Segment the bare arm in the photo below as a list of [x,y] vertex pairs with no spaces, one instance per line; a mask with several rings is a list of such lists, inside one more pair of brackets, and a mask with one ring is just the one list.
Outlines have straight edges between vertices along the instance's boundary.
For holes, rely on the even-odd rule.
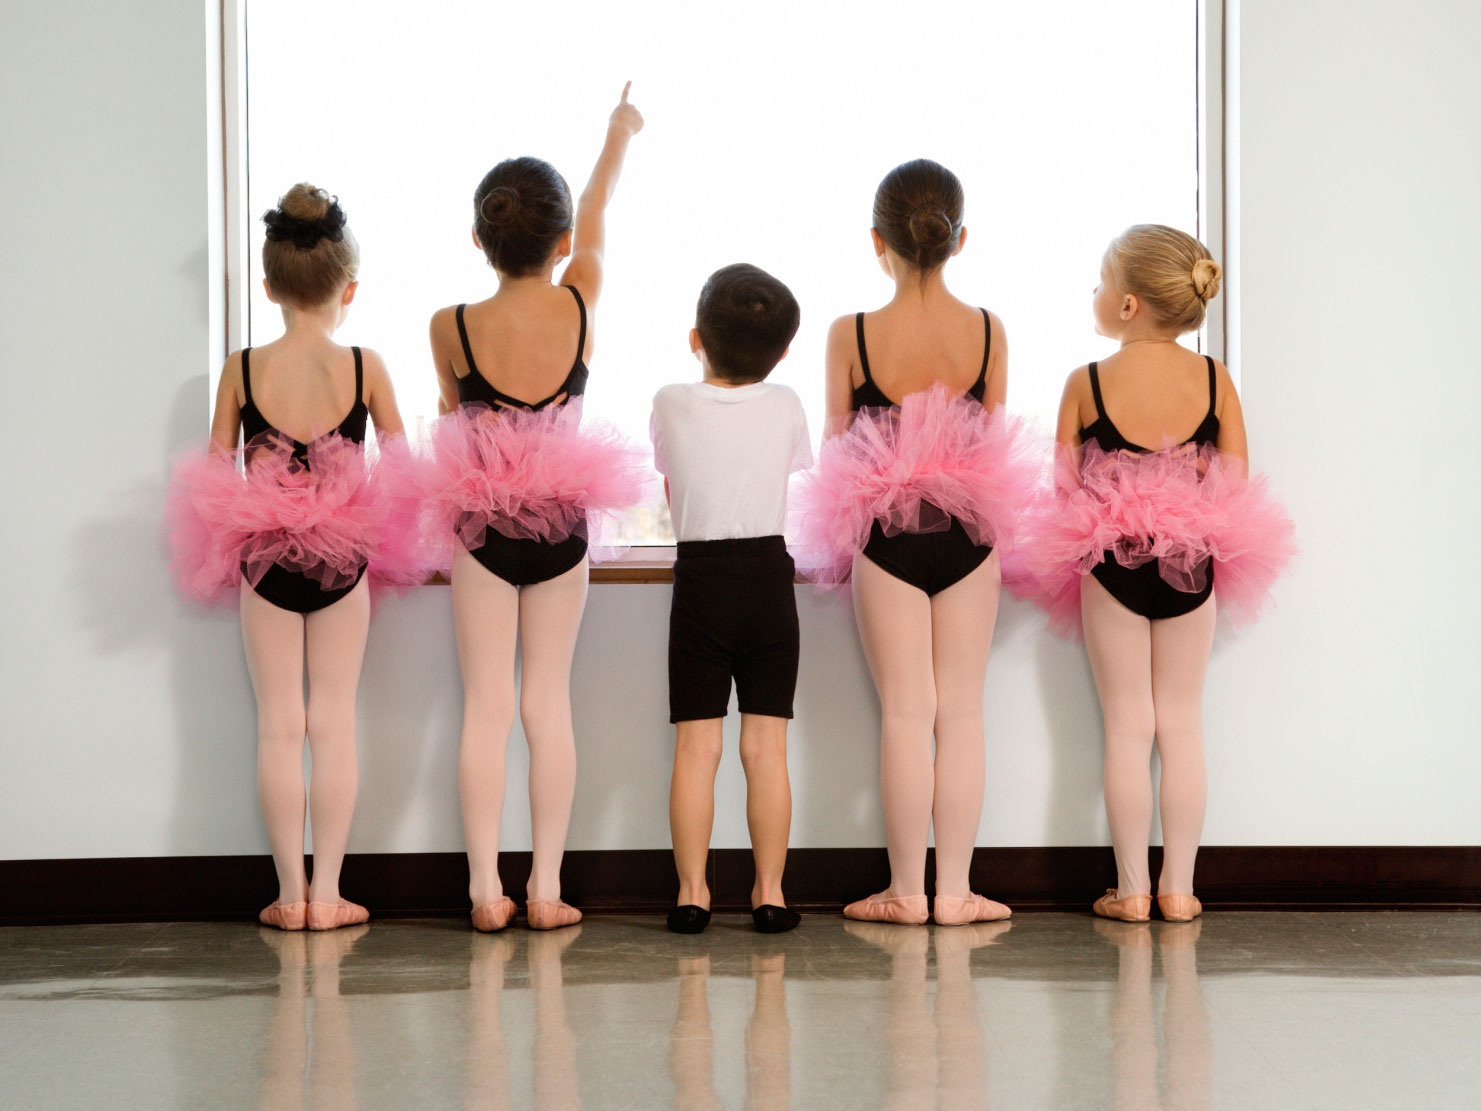
[[824,441],[848,429],[852,414],[853,372],[858,347],[854,333],[854,317],[844,316],[834,321],[829,330],[825,350],[826,404],[823,437]]
[[211,427],[212,449],[230,453],[236,449],[241,425],[241,404],[238,399],[238,391],[242,381],[240,352],[233,352],[225,362],[218,386]]
[[1220,398],[1217,408],[1219,431],[1216,447],[1221,454],[1235,456],[1242,460],[1248,469],[1248,447],[1241,403],[1231,377],[1223,364],[1216,361],[1216,374]]
[[589,180],[578,201],[571,258],[562,275],[560,284],[573,286],[579,291],[589,307],[594,306],[600,295],[603,278],[603,258],[605,247],[605,211],[613,196],[631,138],[642,129],[644,120],[638,110],[626,100],[631,86],[630,80],[625,86],[619,104],[611,115],[603,146]]
[[983,403],[986,409],[990,410],[1006,401],[1008,371],[1008,347],[1005,328],[996,314],[988,313],[990,350]]
[[380,437],[404,434],[404,426],[397,405],[393,387],[386,364],[381,356],[373,350],[362,349],[366,387],[366,402],[374,427]]
[[1056,440],[1063,452],[1073,461],[1078,472],[1081,456],[1081,437],[1083,399],[1089,387],[1088,366],[1076,369],[1068,378],[1062,396],[1056,425]]
[[456,335],[455,308],[444,308],[434,313],[430,325],[430,343],[439,392],[438,411],[440,415],[454,411],[458,406],[457,376],[454,369],[453,354],[459,345]]

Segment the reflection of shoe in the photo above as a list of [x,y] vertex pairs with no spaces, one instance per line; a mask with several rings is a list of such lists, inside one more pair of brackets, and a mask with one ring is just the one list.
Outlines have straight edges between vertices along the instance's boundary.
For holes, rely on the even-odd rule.
[[491,933],[505,929],[517,914],[517,906],[509,896],[501,896],[499,899],[477,905],[472,909],[471,916],[472,925],[480,932]]
[[1097,936],[1119,948],[1151,948],[1153,944],[1153,933],[1150,921],[1140,922],[1125,922],[1097,919],[1092,923]]
[[705,930],[711,919],[711,910],[691,904],[674,907],[667,915],[667,927],[670,932],[681,934],[699,934]]
[[364,907],[341,898],[336,903],[322,902],[310,902],[307,907],[306,916],[306,927],[311,930],[329,930],[366,922],[369,917],[368,910]]
[[1097,916],[1131,922],[1144,922],[1149,920],[1152,898],[1149,894],[1127,896],[1123,898],[1117,898],[1117,889],[1107,889],[1105,894],[1094,902],[1092,909]]
[[259,921],[263,924],[287,931],[299,931],[305,928],[307,903],[301,901],[287,904],[275,900],[272,904],[262,910],[259,915]]
[[1191,894],[1159,894],[1156,899],[1164,920],[1171,922],[1186,922],[1191,921],[1202,913],[1201,902]]
[[844,923],[844,931],[851,936],[885,951],[893,958],[925,958],[929,950],[933,932],[924,930],[902,930],[884,922],[849,921]]
[[974,922],[990,922],[1006,919],[1011,916],[1011,909],[1005,905],[971,892],[966,898],[938,895],[934,896],[933,917],[938,926],[959,926]]
[[1166,950],[1193,948],[1200,935],[1203,921],[1200,917],[1188,922],[1170,922],[1161,928],[1158,937],[1159,947]]
[[860,921],[887,922],[902,925],[920,925],[925,923],[929,916],[926,896],[922,894],[905,896],[889,896],[882,892],[847,905],[843,910],[844,917]]
[[796,928],[802,919],[799,913],[789,908],[775,905],[764,904],[752,910],[753,922],[756,930],[761,933],[772,934],[786,932]]
[[1006,919],[996,921],[968,923],[962,926],[933,932],[934,945],[938,955],[966,952],[988,945],[996,944],[998,939],[1012,929],[1013,921]]
[[526,905],[527,925],[534,930],[550,930],[574,925],[582,920],[582,913],[576,908],[560,900],[550,900],[528,899]]

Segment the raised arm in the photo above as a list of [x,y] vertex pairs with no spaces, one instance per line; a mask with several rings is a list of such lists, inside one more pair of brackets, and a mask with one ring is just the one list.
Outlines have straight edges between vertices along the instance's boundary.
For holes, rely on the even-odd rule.
[[825,350],[826,402],[824,426],[822,436],[824,441],[846,430],[851,422],[853,385],[853,372],[858,348],[854,330],[854,316],[843,316],[834,321],[829,330]]
[[241,425],[241,403],[238,399],[238,392],[242,381],[240,352],[233,352],[225,362],[218,386],[211,427],[212,449],[230,453],[236,449]]
[[629,142],[642,129],[644,121],[638,110],[627,100],[631,84],[630,80],[624,87],[620,102],[611,114],[604,144],[590,178],[578,201],[571,258],[562,275],[560,284],[575,286],[589,307],[594,306],[600,295],[603,278],[603,256],[605,248],[605,211],[615,191]]

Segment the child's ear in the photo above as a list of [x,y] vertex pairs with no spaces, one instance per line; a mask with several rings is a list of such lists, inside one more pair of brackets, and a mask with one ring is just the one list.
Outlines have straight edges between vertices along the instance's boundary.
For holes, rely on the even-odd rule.
[[347,307],[354,301],[358,287],[358,281],[351,281],[346,286],[342,294],[341,303],[342,307]]
[[787,348],[783,351],[781,355],[778,359],[778,363],[784,360],[787,356],[790,350],[790,343]]
[[1126,294],[1123,299],[1122,305],[1120,311],[1120,318],[1125,321],[1131,320],[1139,310],[1140,306],[1138,298],[1132,294]]
[[277,299],[272,290],[267,279],[263,278],[262,284],[265,294],[269,301],[275,304],[278,303]]
[[870,234],[876,256],[882,258],[885,252],[886,248],[885,244],[880,234],[876,228],[870,227]]
[[967,239],[967,229],[964,225],[960,230],[957,244],[952,253],[953,257],[961,252]]
[[471,229],[471,239],[476,248],[482,253],[483,248],[478,236],[476,226]]
[[702,347],[700,339],[700,335],[697,328],[691,328],[689,335],[689,344],[692,355],[700,356],[702,352]]
[[559,242],[557,248],[557,257],[564,258],[570,257],[573,251],[574,233],[574,227],[566,231]]

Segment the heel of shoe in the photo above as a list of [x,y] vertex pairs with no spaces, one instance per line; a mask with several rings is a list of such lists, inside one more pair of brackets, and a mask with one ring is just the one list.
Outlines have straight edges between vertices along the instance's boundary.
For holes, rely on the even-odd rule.
[[1150,920],[1152,899],[1151,895],[1132,895],[1124,897],[1117,897],[1117,889],[1107,889],[1105,894],[1094,902],[1092,909],[1095,915],[1105,918],[1131,922],[1145,922]]
[[1164,920],[1171,922],[1186,922],[1191,921],[1202,913],[1202,904],[1193,894],[1159,894],[1157,898],[1158,906]]
[[526,906],[526,915],[529,928],[535,930],[552,930],[574,925],[582,920],[582,912],[560,900],[544,900],[528,899]]

